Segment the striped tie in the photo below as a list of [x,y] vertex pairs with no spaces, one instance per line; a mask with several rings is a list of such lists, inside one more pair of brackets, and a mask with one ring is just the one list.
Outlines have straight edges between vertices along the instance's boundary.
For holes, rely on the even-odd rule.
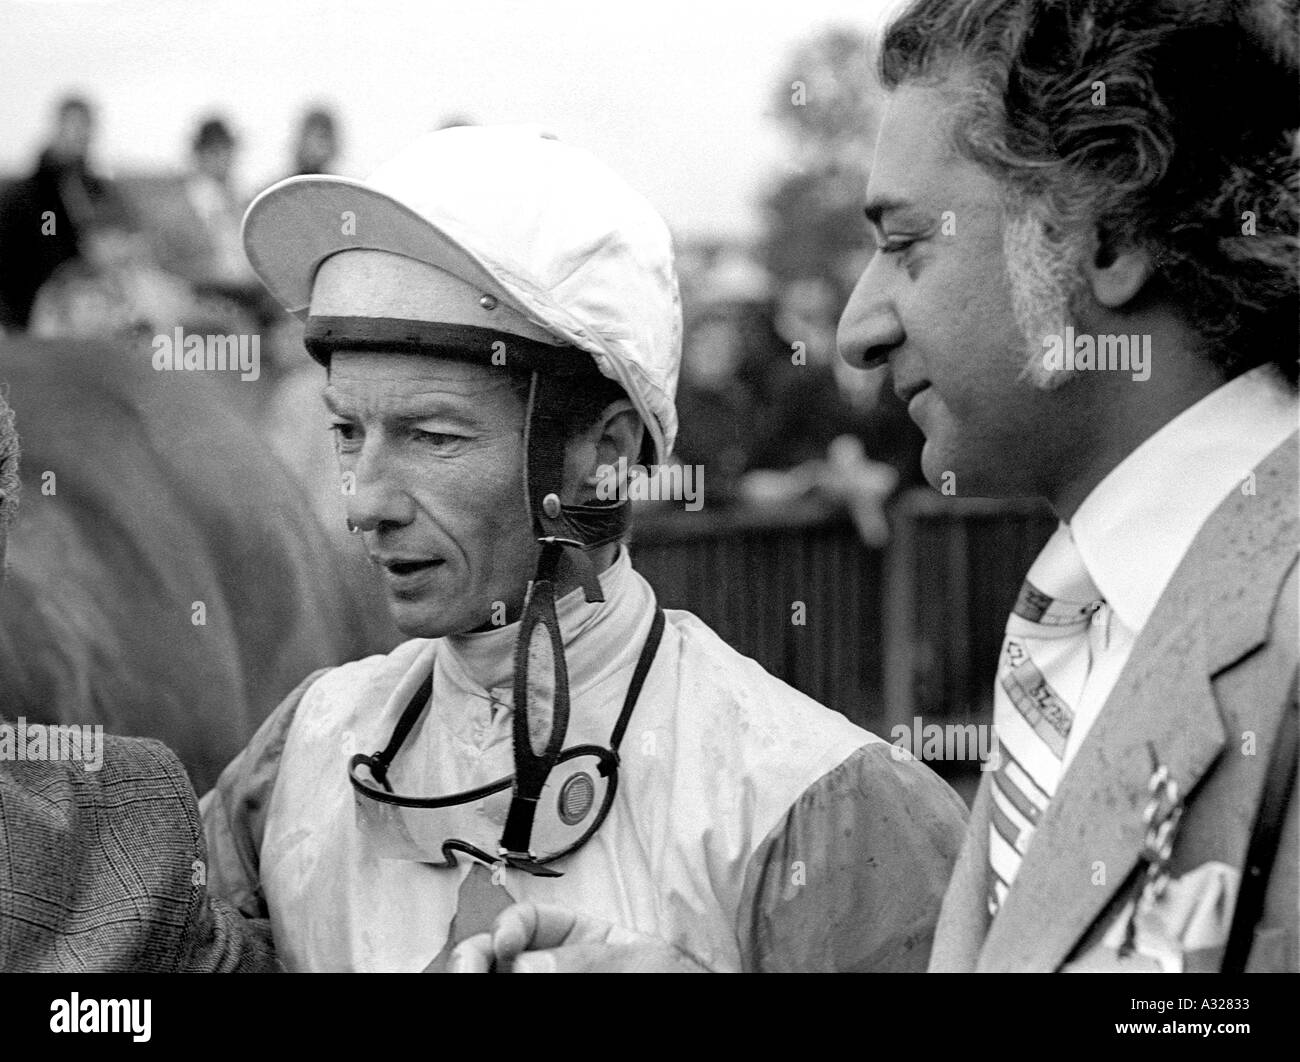
[[994,728],[997,741],[997,768],[993,775],[989,843],[988,903],[990,915],[997,913],[1016,874],[1036,826],[1057,787],[1074,712],[1090,666],[1088,627],[1093,613],[1103,605],[1066,526],[1062,522],[1031,567],[1007,624],[995,686]]

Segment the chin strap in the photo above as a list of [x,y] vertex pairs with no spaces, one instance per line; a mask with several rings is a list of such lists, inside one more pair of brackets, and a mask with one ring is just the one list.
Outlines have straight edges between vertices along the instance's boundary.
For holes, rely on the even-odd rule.
[[[539,876],[559,876],[556,872],[537,863],[529,846],[536,807],[547,779],[563,751],[570,711],[568,675],[562,637],[555,608],[555,592],[561,559],[567,553],[576,570],[588,604],[605,600],[589,552],[622,538],[628,523],[628,501],[588,505],[564,505],[561,501],[568,427],[565,399],[570,390],[564,377],[532,373],[525,427],[525,494],[534,531],[541,548],[537,572],[528,589],[515,650],[513,737],[515,773],[512,799],[501,841],[501,857],[508,865]],[[552,677],[549,711],[533,700],[539,670],[546,671],[548,662]]]
[[[525,480],[525,499],[537,539],[544,547],[553,543],[568,550],[588,602],[604,601],[603,595],[588,552],[621,539],[628,526],[628,504],[626,500],[587,505],[565,505],[561,503],[569,424],[566,400],[571,391],[570,381],[566,377],[533,372],[525,423],[524,449],[526,457]],[[539,562],[538,578],[543,568]]]

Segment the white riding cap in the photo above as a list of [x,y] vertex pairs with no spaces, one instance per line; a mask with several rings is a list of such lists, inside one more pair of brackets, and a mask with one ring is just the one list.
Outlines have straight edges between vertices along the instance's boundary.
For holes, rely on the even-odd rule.
[[[390,252],[442,269],[482,293],[483,325],[493,327],[492,311],[498,304],[522,316],[557,346],[573,346],[590,354],[602,374],[621,385],[645,422],[660,462],[667,461],[678,429],[674,400],[681,358],[681,310],[670,235],[663,220],[644,198],[592,155],[527,127],[455,127],[425,135],[362,181],[328,175],[293,176],[267,189],[252,202],[244,218],[243,237],[249,261],[270,292],[290,313],[306,318],[318,269],[331,255],[358,249]],[[521,331],[502,319],[500,331]]]

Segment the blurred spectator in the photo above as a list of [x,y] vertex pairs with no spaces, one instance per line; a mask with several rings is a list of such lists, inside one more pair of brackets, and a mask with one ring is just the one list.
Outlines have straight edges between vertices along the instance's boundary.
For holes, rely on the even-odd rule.
[[685,328],[683,360],[677,395],[677,408],[680,426],[675,454],[682,463],[704,467],[709,504],[726,504],[737,499],[740,476],[753,465],[755,452],[765,428],[762,415],[762,347],[770,354],[772,341],[753,303],[714,304],[694,312]]
[[856,410],[863,411],[874,402],[877,384],[870,375],[852,367],[837,356],[836,335],[842,302],[831,283],[821,276],[797,278],[781,287],[777,301],[776,320],[777,332],[793,347],[795,343],[801,344],[804,358],[809,366],[832,377],[842,398]]
[[193,285],[209,286],[220,291],[254,287],[254,277],[243,253],[240,232],[244,202],[232,183],[237,140],[225,121],[214,116],[201,122],[191,140],[191,165],[178,190],[166,188],[154,189],[148,197],[148,218],[157,265]]
[[301,119],[293,150],[293,170],[289,176],[311,174],[332,173],[340,151],[338,123],[332,111],[321,106],[307,110]]
[[790,382],[773,384],[789,397],[783,404],[795,422],[785,424],[785,431],[809,431],[819,443],[846,433],[859,437],[867,458],[893,466],[903,487],[924,484],[920,469],[920,452],[925,440],[894,393],[887,368],[865,373],[851,367],[837,354],[836,333],[843,301],[831,283],[820,277],[798,278],[781,288],[775,325],[789,348],[801,343],[808,371],[801,384],[789,357],[784,359],[777,374]]
[[[789,501],[784,486],[768,497],[777,481],[768,476],[757,494],[745,491],[743,477],[757,470],[786,470],[824,459],[830,440],[855,428],[855,419],[836,389],[831,362],[834,351],[834,326],[820,321],[804,322],[787,337],[778,332],[771,276],[746,253],[733,248],[711,252],[701,274],[694,279],[684,339],[684,359],[677,401],[681,424],[677,453],[683,463],[705,465],[710,502],[745,500]],[[796,497],[809,487],[788,485]]]
[[775,329],[780,333],[779,355],[767,361],[764,376],[764,436],[752,455],[751,470],[740,483],[742,496],[750,503],[787,504],[807,497],[848,510],[866,544],[883,547],[889,535],[884,506],[900,485],[909,486],[922,482],[919,459],[923,439],[890,388],[881,388],[881,374],[868,377],[868,386],[839,370],[847,367],[838,356],[835,337],[839,306],[834,290],[825,280],[808,278],[785,285],[778,300]]
[[132,215],[120,208],[103,212],[82,235],[82,254],[62,264],[42,286],[33,303],[29,326],[32,334],[42,338],[64,338],[149,341],[154,335],[171,332],[178,326],[191,333],[237,334],[254,332],[257,324],[238,304],[214,294],[200,294],[181,279],[159,268]]
[[689,282],[682,374],[677,397],[681,428],[676,453],[682,463],[704,465],[709,503],[788,506],[809,503],[848,510],[867,543],[882,546],[887,535],[884,505],[899,486],[920,483],[919,456],[922,439],[889,386],[882,386],[884,375],[849,371],[837,354],[836,329],[841,300],[833,284],[821,277],[796,278],[774,294],[770,275],[743,253],[732,248],[700,256]]
[[40,154],[34,173],[11,186],[0,199],[0,328],[26,329],[37,291],[61,264],[79,254],[81,233],[93,224],[98,214],[120,206],[114,188],[90,169],[89,156],[95,130],[95,116],[91,104],[80,96],[69,96],[60,101],[55,110],[55,123],[48,146]]

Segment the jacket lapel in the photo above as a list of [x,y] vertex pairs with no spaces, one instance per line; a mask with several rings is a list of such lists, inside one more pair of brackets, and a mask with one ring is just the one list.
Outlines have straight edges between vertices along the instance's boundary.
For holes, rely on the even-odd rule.
[[[1255,494],[1232,493],[1202,528],[1141,634],[1103,710],[1071,764],[1026,853],[1016,879],[988,933],[977,967],[981,970],[1054,970],[1061,965],[1134,868],[1146,834],[1142,816],[1148,800],[1147,783],[1153,771],[1152,750],[1185,794],[1190,793],[1221,751],[1226,737],[1210,679],[1265,642],[1278,585],[1295,559],[1299,519],[1296,511],[1297,437],[1293,436],[1255,469]],[[988,839],[979,839],[986,857]]]
[[1046,971],[1058,967],[1134,868],[1146,833],[1142,815],[1147,802],[1147,782],[1152,773],[1151,747],[1185,794],[1193,787],[1218,754],[1225,740],[1222,722],[1207,679],[1199,616],[1166,630],[1164,640],[1141,639],[1105,708],[1067,771],[1025,855],[1015,881],[991,927],[979,965],[980,970]]

